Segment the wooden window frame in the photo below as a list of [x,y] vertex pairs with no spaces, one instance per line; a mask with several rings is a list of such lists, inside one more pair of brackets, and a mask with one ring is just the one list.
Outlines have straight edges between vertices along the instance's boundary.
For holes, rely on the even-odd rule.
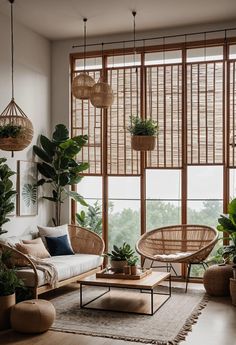
[[[182,50],[182,146],[182,167],[176,169],[181,170],[181,224],[187,224],[187,167],[190,165],[187,161],[187,84],[186,80],[187,66],[187,50],[193,48],[197,48],[218,46],[223,45],[223,51],[224,77],[223,84],[224,91],[223,104],[223,191],[223,212],[227,214],[227,206],[229,202],[229,170],[233,167],[229,165],[230,158],[229,155],[229,139],[230,123],[229,125],[230,103],[229,90],[230,86],[229,65],[231,60],[229,58],[229,45],[236,43],[236,37],[225,39],[215,39],[200,41],[169,44],[154,46],[137,47],[136,51],[141,54],[141,70],[140,111],[141,117],[145,117],[146,102],[147,102],[145,89],[146,85],[146,75],[144,71],[146,67],[144,63],[144,54],[148,52],[155,52],[175,50]],[[108,180],[109,176],[107,172],[107,109],[103,109],[102,122],[103,126],[102,157],[102,174],[97,176],[102,176],[102,203],[103,225],[103,238],[105,242],[105,250],[108,250]],[[146,168],[146,154],[141,151],[140,160],[140,175],[135,175],[140,177],[140,205],[141,209],[140,224],[141,234],[146,233]],[[108,56],[122,55],[127,54],[133,54],[133,48],[126,48],[124,49],[118,49],[104,50],[102,55],[103,63],[102,72],[104,77],[107,78],[107,60]],[[83,53],[75,53],[70,54],[71,82],[73,78],[75,63],[75,59],[81,59],[84,57]],[[72,200],[71,215],[72,222],[75,222],[76,204]],[[101,51],[86,52],[86,57],[95,57],[101,56]],[[71,93],[71,134],[73,134],[73,97]],[[182,270],[183,277],[186,273],[186,269],[183,265]],[[115,176],[133,176],[131,175],[122,175]],[[155,168],[158,169],[170,169],[168,168]],[[77,188],[73,185],[73,189]]]

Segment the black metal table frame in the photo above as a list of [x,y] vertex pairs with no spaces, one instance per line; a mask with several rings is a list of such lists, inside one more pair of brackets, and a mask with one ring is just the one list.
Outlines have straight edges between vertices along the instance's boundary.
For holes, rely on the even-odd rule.
[[[99,310],[104,311],[112,311],[119,312],[136,314],[143,315],[148,315],[152,316],[153,315],[168,301],[171,296],[171,275],[167,278],[169,283],[168,286],[168,293],[162,293],[154,292],[154,288],[148,288],[142,289],[134,287],[118,286],[114,286],[114,288],[123,289],[136,290],[140,290],[141,293],[149,293],[151,298],[151,312],[149,313],[144,313],[132,311],[109,309],[98,308],[94,307],[88,307],[88,305],[97,300],[109,292],[110,292],[112,286],[108,286],[108,289],[104,292],[98,296],[87,302],[83,304],[83,286],[104,287],[106,289],[107,285],[96,284],[96,282],[93,283],[95,284],[87,284],[86,281],[81,281],[80,284],[80,308],[83,309]],[[163,301],[154,311],[154,295],[169,296],[165,299],[164,303]],[[155,286],[156,287],[159,285]]]

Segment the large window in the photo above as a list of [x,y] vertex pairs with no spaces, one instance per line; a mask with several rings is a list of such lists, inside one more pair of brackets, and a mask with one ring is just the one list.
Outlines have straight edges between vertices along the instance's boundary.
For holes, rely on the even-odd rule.
[[[78,156],[78,160],[88,161],[90,165],[83,182],[77,188],[90,204],[100,207],[101,211],[103,233],[108,248],[115,244],[120,244],[125,241],[133,245],[142,233],[161,226],[184,223],[203,224],[215,227],[220,213],[227,211],[228,198],[236,195],[234,183],[235,179],[236,157],[236,44],[220,41],[210,44],[206,41],[190,44],[161,47],[142,47],[135,55],[125,50],[104,51],[102,55],[93,53],[87,60],[87,71],[97,82],[102,73],[112,87],[115,99],[113,104],[109,109],[103,110],[94,108],[87,99],[83,101],[72,98],[72,135],[89,134],[88,144]],[[131,115],[150,118],[159,122],[159,132],[155,150],[141,154],[131,149],[131,137],[127,129]],[[83,54],[72,55],[72,72],[73,76],[83,69]]]

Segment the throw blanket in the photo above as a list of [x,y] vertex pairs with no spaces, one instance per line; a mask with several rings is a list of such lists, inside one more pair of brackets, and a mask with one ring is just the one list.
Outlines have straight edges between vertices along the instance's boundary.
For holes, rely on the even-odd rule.
[[35,265],[37,269],[37,270],[41,270],[44,274],[45,279],[48,285],[49,284],[52,288],[56,288],[57,287],[58,279],[58,273],[56,268],[55,265],[49,262],[44,259],[37,258],[30,255],[27,255],[29,258]]

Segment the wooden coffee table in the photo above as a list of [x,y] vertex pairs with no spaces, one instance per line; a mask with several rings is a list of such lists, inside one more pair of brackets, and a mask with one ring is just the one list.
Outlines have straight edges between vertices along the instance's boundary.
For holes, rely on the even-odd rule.
[[[110,311],[117,311],[148,315],[152,315],[165,304],[171,296],[171,274],[167,272],[153,272],[141,280],[97,278],[96,275],[92,275],[79,281],[80,285],[80,308]],[[103,287],[108,289],[106,291],[83,304],[83,287],[86,286]],[[163,280],[168,280],[168,292],[165,293],[154,291]],[[125,290],[117,293],[117,288]],[[135,294],[133,290],[139,290],[139,292]],[[128,293],[128,291],[132,291],[132,293]],[[153,300],[155,295],[155,301]]]

